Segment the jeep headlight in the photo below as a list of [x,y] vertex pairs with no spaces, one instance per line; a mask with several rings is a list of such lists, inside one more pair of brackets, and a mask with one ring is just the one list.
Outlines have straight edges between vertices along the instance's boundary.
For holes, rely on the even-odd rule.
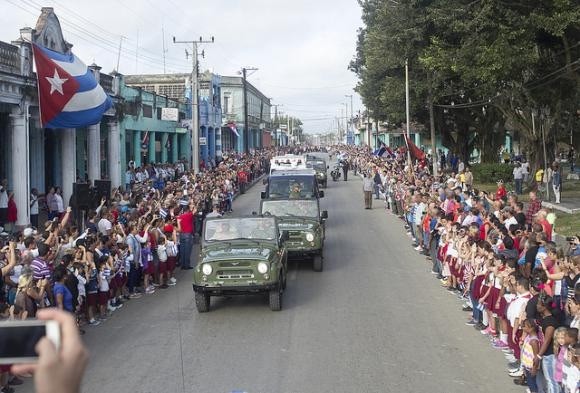
[[307,233],[306,236],[306,240],[310,242],[312,242],[314,239],[314,235],[311,233]]
[[269,269],[268,264],[264,262],[259,262],[257,266],[257,269],[259,273],[263,274],[267,273]]
[[212,273],[213,269],[211,265],[206,263],[202,265],[202,271],[204,275],[210,275]]

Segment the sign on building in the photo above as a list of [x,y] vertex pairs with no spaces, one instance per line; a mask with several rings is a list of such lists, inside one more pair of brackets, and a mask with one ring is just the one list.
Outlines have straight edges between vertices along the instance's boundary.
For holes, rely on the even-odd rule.
[[202,145],[207,145],[207,137],[199,137],[199,144]]
[[287,125],[285,124],[280,124],[280,128],[281,130],[285,130],[287,129]]
[[179,113],[178,108],[162,108],[161,116],[161,120],[170,121],[178,121],[179,117]]

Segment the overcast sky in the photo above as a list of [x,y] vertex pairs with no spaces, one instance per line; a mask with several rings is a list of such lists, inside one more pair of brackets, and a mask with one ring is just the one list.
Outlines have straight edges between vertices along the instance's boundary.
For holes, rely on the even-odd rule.
[[275,103],[283,105],[278,110],[303,119],[306,132],[319,132],[328,130],[335,117],[339,116],[344,103],[351,100],[344,95],[354,94],[354,111],[361,109],[360,99],[353,91],[357,77],[346,69],[355,52],[357,28],[361,25],[360,10],[356,0],[105,0],[93,1],[71,0],[0,0],[0,41],[9,42],[18,37],[19,29],[27,26],[34,27],[42,6],[52,6],[60,20],[67,41],[74,45],[73,52],[88,64],[95,62],[107,73],[116,68],[120,37],[124,35],[119,71],[124,74],[147,73],[163,73],[163,29],[165,33],[166,61],[166,72],[191,72],[191,60],[185,60],[185,44],[173,44],[172,37],[183,40],[215,37],[215,43],[200,46],[205,52],[205,58],[200,58],[202,70],[209,69],[220,75],[235,75],[243,66],[260,68],[248,78],[255,85]]

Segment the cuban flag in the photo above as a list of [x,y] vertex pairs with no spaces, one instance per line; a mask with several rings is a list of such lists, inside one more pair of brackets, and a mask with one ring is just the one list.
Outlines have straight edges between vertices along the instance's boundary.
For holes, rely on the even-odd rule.
[[240,137],[240,135],[236,127],[235,123],[228,123],[228,128],[238,137]]
[[97,82],[93,74],[84,63],[73,54],[62,54],[32,43],[32,47],[36,68],[42,128],[73,128],[82,127],[99,123],[103,115],[112,105],[111,99]]

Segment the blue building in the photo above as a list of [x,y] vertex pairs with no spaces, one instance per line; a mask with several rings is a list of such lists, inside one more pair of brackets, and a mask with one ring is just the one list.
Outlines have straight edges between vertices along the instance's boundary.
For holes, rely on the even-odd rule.
[[[210,163],[220,159],[222,150],[221,145],[222,112],[221,105],[220,76],[207,71],[198,77],[199,83],[198,95],[199,111],[200,162]],[[191,74],[146,74],[144,75],[128,75],[124,77],[126,85],[167,97],[184,105],[184,119],[190,119],[182,124],[189,126],[191,122],[191,108],[190,104],[191,94]]]

